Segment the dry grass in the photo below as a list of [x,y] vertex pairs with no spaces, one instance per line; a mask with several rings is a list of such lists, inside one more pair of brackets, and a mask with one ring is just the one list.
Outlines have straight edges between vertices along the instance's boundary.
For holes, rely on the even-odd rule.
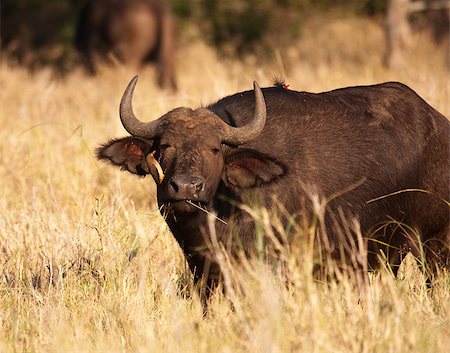
[[[185,296],[191,283],[180,251],[158,213],[152,180],[136,178],[98,163],[92,154],[95,147],[109,138],[126,135],[118,120],[118,102],[125,86],[132,74],[123,69],[106,69],[95,79],[84,77],[79,71],[56,80],[49,71],[43,70],[32,75],[2,62],[0,66],[0,194],[0,352],[365,352],[447,352],[450,345],[450,279],[448,275],[440,276],[430,291],[419,274],[407,270],[403,279],[394,279],[384,272],[373,276],[371,285],[362,294],[350,279],[327,285],[315,282],[308,271],[293,258],[288,263],[289,283],[261,263],[250,261],[242,271],[233,272],[232,280],[241,286],[230,302],[221,292],[213,297],[205,318],[197,296]],[[221,60],[211,49],[198,42],[181,48],[178,55],[179,93],[173,94],[156,89],[152,67],[142,72],[135,97],[135,111],[144,119],[154,118],[177,106],[199,106],[241,89],[250,89],[252,80],[257,79],[262,86],[270,85],[272,76],[283,74],[292,89],[318,91],[356,84],[369,84],[389,80],[399,80],[409,85],[446,116],[450,116],[448,68],[444,53],[433,46],[425,35],[419,36],[403,70],[392,73],[381,66],[382,31],[378,25],[366,21],[351,19],[312,24],[296,47],[264,59],[248,57],[242,62]]]

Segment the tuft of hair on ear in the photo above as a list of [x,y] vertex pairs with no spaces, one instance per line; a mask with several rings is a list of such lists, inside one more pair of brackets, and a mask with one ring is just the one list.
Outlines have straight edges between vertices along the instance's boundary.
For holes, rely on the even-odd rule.
[[280,76],[276,76],[276,74],[273,78],[273,85],[278,88],[285,89],[286,89],[290,86],[288,85],[286,85],[286,83],[284,79]]
[[114,155],[110,153],[114,151],[112,147],[116,144],[121,143],[124,138],[114,138],[107,141],[107,142],[100,145],[95,149],[95,155],[98,160],[102,160],[113,165],[115,164],[111,161],[112,156]]
[[140,176],[143,176],[150,173],[143,168],[142,162],[146,153],[150,148],[146,140],[129,136],[131,137],[127,137],[118,139],[111,139],[106,143],[101,145],[95,150],[96,158],[113,166]]
[[120,139],[112,139],[107,142],[100,145],[95,149],[95,157],[99,160],[103,160],[108,163],[112,164],[109,157],[105,152],[107,148],[108,147],[119,140]]

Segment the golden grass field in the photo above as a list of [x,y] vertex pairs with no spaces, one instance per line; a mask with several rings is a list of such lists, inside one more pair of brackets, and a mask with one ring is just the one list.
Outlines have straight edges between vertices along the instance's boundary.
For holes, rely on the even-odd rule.
[[[416,352],[447,353],[450,346],[450,274],[441,274],[429,289],[412,261],[398,280],[386,270],[371,275],[371,284],[363,291],[350,279],[328,284],[315,281],[307,264],[291,259],[283,277],[257,260],[246,261],[244,268],[229,273],[239,288],[230,298],[220,292],[213,296],[205,317],[198,296],[191,289],[192,283],[181,252],[171,235],[157,209],[154,184],[151,178],[140,179],[97,162],[94,157],[94,149],[109,138],[126,136],[118,117],[118,103],[126,85],[134,73],[121,68],[106,68],[95,78],[86,77],[78,70],[58,79],[47,68],[32,74],[3,60],[0,67],[0,352],[308,352],[368,352]],[[311,22],[298,42],[285,52],[275,51],[266,58],[222,59],[209,47],[196,40],[180,43],[177,65],[180,89],[176,94],[159,90],[154,83],[154,70],[151,66],[141,72],[134,100],[135,113],[143,119],[152,119],[177,106],[198,107],[240,90],[251,89],[254,78],[263,86],[271,85],[273,75],[284,76],[291,89],[317,92],[345,86],[396,80],[406,83],[441,113],[450,118],[449,68],[445,50],[435,47],[426,34],[417,34],[403,70],[389,71],[382,66],[383,36],[380,24],[359,19]]]

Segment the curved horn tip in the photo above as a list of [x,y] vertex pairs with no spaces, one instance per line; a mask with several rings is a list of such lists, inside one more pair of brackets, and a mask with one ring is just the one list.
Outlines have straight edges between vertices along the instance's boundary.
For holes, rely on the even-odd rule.
[[127,87],[127,90],[134,90],[134,86],[135,87],[139,77],[137,76],[139,75],[135,75],[129,83]]
[[253,81],[253,85],[254,89],[260,89],[260,87],[257,82],[258,81]]
[[130,134],[136,136],[150,139],[156,136],[159,132],[159,127],[160,121],[158,120],[160,119],[145,123],[141,121],[134,115],[132,107],[132,100],[133,92],[135,88],[138,77],[136,74],[129,83],[127,87],[124,92],[120,102],[119,113],[120,118],[123,126]]

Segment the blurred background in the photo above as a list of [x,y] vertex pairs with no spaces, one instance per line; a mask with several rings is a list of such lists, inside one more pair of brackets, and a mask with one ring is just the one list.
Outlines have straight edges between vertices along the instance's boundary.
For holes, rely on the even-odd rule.
[[[413,45],[411,37],[420,35],[432,43],[426,50],[433,55],[430,51],[436,49],[446,53],[441,60],[449,60],[449,2],[445,0],[284,0],[166,0],[166,4],[173,15],[176,26],[176,48],[184,48],[194,41],[201,40],[216,51],[224,58],[237,58],[259,63],[282,59],[286,70],[290,71],[292,62],[300,58],[315,62],[320,59],[330,62],[340,56],[351,62],[368,60],[363,54],[373,50],[374,59],[388,66],[402,66],[403,61],[397,51],[407,51]],[[74,45],[82,11],[90,0],[1,0],[1,56],[11,65],[22,65],[33,71],[49,66],[61,75],[79,67],[80,61]],[[390,16],[390,8],[396,8],[394,16]],[[108,3],[102,0],[94,0],[90,3]],[[84,35],[93,35],[97,28]],[[109,3],[119,2],[114,0]]]

